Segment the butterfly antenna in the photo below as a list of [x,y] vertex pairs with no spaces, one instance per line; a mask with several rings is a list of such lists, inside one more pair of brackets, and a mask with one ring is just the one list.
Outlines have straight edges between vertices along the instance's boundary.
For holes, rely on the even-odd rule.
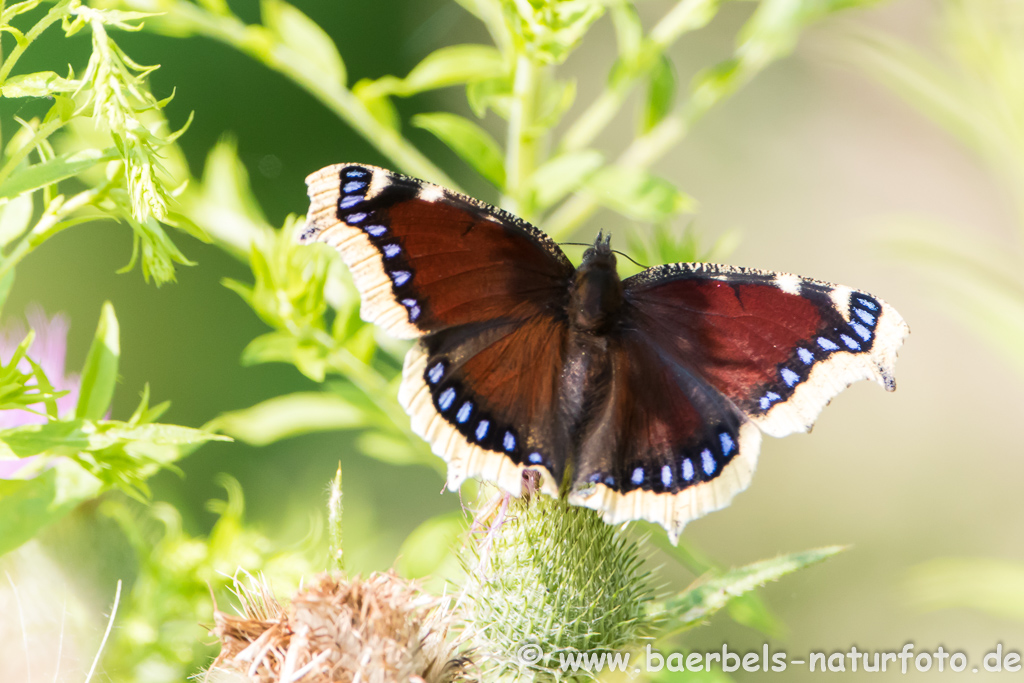
[[612,249],[612,251],[621,256],[623,256],[642,268],[648,268],[651,266],[645,265],[631,256],[625,252],[618,251],[617,249]]

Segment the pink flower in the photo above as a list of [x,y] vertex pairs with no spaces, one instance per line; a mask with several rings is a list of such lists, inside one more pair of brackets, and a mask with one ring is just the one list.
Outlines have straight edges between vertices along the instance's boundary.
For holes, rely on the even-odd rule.
[[[78,375],[65,375],[66,348],[69,325],[67,317],[59,312],[49,319],[39,305],[30,305],[26,311],[26,318],[31,329],[35,330],[35,337],[26,355],[41,366],[55,390],[68,392],[56,400],[59,416],[63,418],[72,415],[78,399],[80,380]],[[41,414],[15,409],[0,411],[0,430],[32,424],[42,424],[47,421],[44,404],[40,403],[30,406]],[[18,320],[0,329],[0,358],[6,365],[26,335],[26,329]],[[37,456],[13,460],[0,458],[0,479],[9,479],[36,460]],[[24,372],[31,372],[31,366],[23,359],[20,369]]]

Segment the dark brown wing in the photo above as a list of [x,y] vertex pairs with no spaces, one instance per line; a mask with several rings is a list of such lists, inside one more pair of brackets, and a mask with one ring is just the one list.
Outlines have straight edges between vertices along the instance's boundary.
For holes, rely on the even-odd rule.
[[827,402],[852,383],[862,379],[873,379],[889,390],[896,388],[893,377],[896,354],[909,331],[901,316],[881,299],[857,290],[792,275],[709,264],[674,264],[653,268],[623,282],[629,307],[629,324],[641,330],[650,341],[724,395],[753,420],[764,432],[776,437],[809,429]]
[[544,490],[555,495],[569,449],[557,414],[557,395],[567,323],[563,312],[574,268],[557,246],[538,229],[503,211],[446,189],[371,166],[343,164],[322,169],[307,179],[311,201],[308,225],[300,240],[325,242],[339,249],[362,296],[362,318],[378,324],[395,336],[422,339],[407,355],[399,398],[412,419],[412,426],[448,464],[448,485],[454,490],[466,477],[481,476],[518,495],[523,471],[527,466],[544,469]]
[[599,510],[606,521],[613,524],[641,518],[665,526],[673,543],[687,522],[727,505],[735,494],[747,486],[754,470],[760,443],[760,431],[728,399],[676,359],[651,343],[642,330],[633,329],[614,336],[609,347],[606,392],[596,398],[583,429],[570,502]]
[[380,325],[395,337],[410,338],[465,324],[503,320],[523,320],[535,314],[562,305],[574,268],[558,247],[544,233],[508,213],[437,186],[371,166],[342,164],[322,169],[306,178],[311,201],[307,227],[299,239],[304,242],[323,241],[337,248],[350,269],[362,297],[362,318]]
[[543,472],[542,490],[556,496],[571,445],[566,421],[559,414],[559,379],[562,371],[567,324],[550,315],[536,315],[522,322],[470,325],[434,333],[421,340],[407,355],[399,399],[411,417],[413,430],[432,444],[434,452],[448,462],[448,487],[455,491],[467,477],[480,477],[519,495],[523,469],[533,468]]

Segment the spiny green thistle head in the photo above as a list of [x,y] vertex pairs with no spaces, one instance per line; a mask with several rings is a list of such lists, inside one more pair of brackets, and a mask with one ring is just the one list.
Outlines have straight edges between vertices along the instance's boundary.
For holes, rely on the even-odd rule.
[[490,519],[484,521],[468,561],[467,627],[478,662],[494,676],[508,675],[513,680],[555,681],[572,679],[559,670],[559,655],[626,650],[653,634],[655,626],[645,610],[650,597],[649,574],[644,570],[639,545],[616,527],[606,525],[594,511],[539,494],[516,499],[500,498]]

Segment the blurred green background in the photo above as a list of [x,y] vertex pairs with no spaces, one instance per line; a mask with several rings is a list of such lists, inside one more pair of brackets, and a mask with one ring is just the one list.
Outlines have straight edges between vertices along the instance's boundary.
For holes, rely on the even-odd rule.
[[[896,0],[811,28],[797,50],[698,123],[684,144],[656,167],[700,202],[695,227],[707,241],[734,229],[743,237],[730,263],[796,273],[865,289],[894,304],[913,329],[898,364],[898,391],[890,396],[865,382],[848,389],[823,413],[812,434],[765,440],[754,483],[728,508],[689,525],[685,538],[725,564],[741,564],[782,552],[838,543],[853,545],[849,553],[765,589],[766,600],[786,626],[785,638],[773,642],[796,658],[807,651],[898,650],[909,640],[922,650],[964,650],[975,663],[999,642],[1016,651],[1024,646],[1024,623],[964,609],[927,611],[912,600],[906,584],[911,567],[938,556],[980,556],[1022,561],[1024,459],[1015,435],[1024,402],[1024,386],[1007,361],[957,320],[925,279],[880,245],[894,216],[920,215],[965,225],[1012,248],[1018,217],[1010,193],[958,141],[860,71],[842,35],[854,25],[895,35],[931,50],[937,44],[939,4],[922,0]],[[216,248],[184,238],[176,240],[196,267],[179,269],[177,285],[145,286],[138,271],[115,276],[132,252],[127,228],[95,225],[58,235],[22,265],[4,315],[17,316],[30,302],[70,315],[69,368],[81,367],[102,301],[113,300],[122,328],[121,378],[112,415],[125,419],[148,381],[156,398],[173,401],[164,421],[197,427],[220,413],[314,385],[289,365],[240,366],[239,354],[265,327],[220,279],[248,279],[248,269]],[[181,463],[182,475],[164,472],[152,481],[154,497],[178,506],[188,532],[205,533],[215,519],[204,503],[223,494],[214,475],[228,472],[243,485],[248,519],[276,538],[302,538],[324,506],[326,485],[340,459],[345,472],[347,567],[362,572],[390,567],[402,541],[422,520],[460,504],[433,469],[391,466],[361,456],[343,433],[299,437],[259,449],[239,443],[209,443]],[[235,137],[256,194],[273,225],[306,209],[304,176],[328,163],[355,161],[388,166],[387,160],[295,85],[228,47],[201,39],[178,40],[145,33],[118,35],[119,42],[140,64],[160,63],[151,85],[159,98],[178,90],[166,113],[175,129],[195,110],[195,121],[180,143],[196,176],[210,148],[224,135]],[[294,4],[335,37],[351,79],[405,73],[425,55],[446,43],[487,41],[480,26],[456,5],[438,0],[355,2],[297,0]],[[699,67],[729,55],[737,28],[752,10],[748,3],[728,3],[714,22],[672,51],[683,82]],[[581,103],[601,88],[613,58],[611,25],[604,19],[564,69],[579,75]],[[65,558],[81,567],[82,588],[105,606],[119,560],[88,557],[85,533],[63,538]],[[687,636],[689,649],[758,649],[765,638],[721,616]],[[432,158],[482,200],[495,200],[439,142],[420,130],[407,133]],[[468,110],[461,90],[398,101],[399,111]],[[616,232],[617,216],[603,211],[585,229]],[[618,150],[631,133],[625,121],[604,143]],[[669,3],[652,0],[639,5],[644,16],[660,16]],[[243,2],[235,10],[252,22],[258,18],[255,3]],[[78,53],[57,60],[78,63],[89,54],[85,35]],[[783,674],[789,680],[816,677],[799,667]],[[25,71],[46,54],[45,48],[26,57]],[[666,582],[686,583],[693,577],[667,574]],[[52,50],[74,47],[53,35]],[[0,114],[19,113],[7,99]]]

